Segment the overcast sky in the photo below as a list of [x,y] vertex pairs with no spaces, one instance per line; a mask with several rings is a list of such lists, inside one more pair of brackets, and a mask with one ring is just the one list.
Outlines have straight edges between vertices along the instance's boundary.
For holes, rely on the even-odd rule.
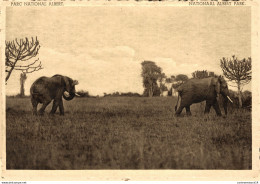
[[[40,43],[39,57],[45,69],[28,75],[25,86],[27,96],[31,85],[39,76],[51,76],[57,74],[65,75],[78,80],[79,84],[75,89],[88,91],[93,95],[100,95],[117,91],[122,92],[143,92],[140,63],[144,60],[154,61],[168,75],[187,74],[190,78],[192,72],[196,70],[204,70],[213,71],[218,74],[222,74],[219,64],[222,57],[230,57],[235,54],[238,58],[246,58],[251,56],[250,27],[250,7],[183,7],[143,6],[134,7],[124,6],[94,6],[90,7],[41,7],[37,8],[23,7],[8,7],[6,17],[6,40],[10,41],[16,38],[33,37],[37,36]],[[8,95],[19,93],[19,72],[13,72],[6,87]],[[243,89],[251,89],[251,85],[247,85]]]

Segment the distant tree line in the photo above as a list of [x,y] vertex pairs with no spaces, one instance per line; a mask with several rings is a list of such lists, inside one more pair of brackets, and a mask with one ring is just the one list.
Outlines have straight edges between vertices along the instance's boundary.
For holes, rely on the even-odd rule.
[[105,93],[104,92],[104,97],[121,97],[119,96],[126,97],[139,97],[143,96],[138,93],[127,92],[125,93],[115,92],[113,93],[107,93],[109,94]]
[[194,72],[193,71],[192,76],[193,78],[197,78],[200,79],[210,77],[217,77],[217,75],[213,72],[209,72],[206,70],[198,71],[198,70]]

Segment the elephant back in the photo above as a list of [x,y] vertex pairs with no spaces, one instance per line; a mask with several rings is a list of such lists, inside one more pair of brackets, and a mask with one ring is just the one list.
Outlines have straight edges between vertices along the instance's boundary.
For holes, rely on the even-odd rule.
[[31,85],[30,92],[31,94],[38,93],[39,93],[39,91],[41,87],[46,85],[47,81],[45,80],[49,80],[47,79],[49,78],[44,76],[39,78]]

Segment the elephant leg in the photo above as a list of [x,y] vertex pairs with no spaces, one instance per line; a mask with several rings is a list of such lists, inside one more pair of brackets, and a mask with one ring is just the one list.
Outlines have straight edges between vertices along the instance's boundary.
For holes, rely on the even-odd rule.
[[60,115],[64,115],[64,108],[62,98],[59,104],[59,107]]
[[204,114],[208,114],[210,111],[211,105],[212,107],[211,102],[210,104],[207,100],[206,104]]
[[176,112],[175,113],[176,116],[179,116],[181,113],[184,107],[185,106],[180,105]]
[[59,106],[61,100],[59,99],[60,100],[55,99],[53,103],[52,110],[51,108],[50,114],[55,114],[56,111],[58,106]]
[[185,109],[186,107],[186,114],[189,116],[191,116],[190,106],[186,106]]
[[219,107],[218,101],[216,99],[216,101],[213,105],[214,110],[215,109],[217,116],[221,116],[221,114],[222,116],[221,111]]
[[42,107],[40,108],[39,113],[41,115],[43,115],[44,112],[46,107],[48,106],[51,101],[52,100],[45,100],[43,103]]
[[37,100],[36,100],[33,98],[31,98],[31,102],[33,107],[33,115],[37,115],[37,108],[38,104]]

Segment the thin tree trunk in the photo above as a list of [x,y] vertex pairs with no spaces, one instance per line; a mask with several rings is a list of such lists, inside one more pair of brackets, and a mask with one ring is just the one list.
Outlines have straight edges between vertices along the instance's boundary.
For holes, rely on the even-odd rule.
[[152,97],[153,95],[153,83],[150,82],[149,95],[149,97]]
[[152,97],[153,96],[152,91],[152,87],[150,87],[149,92],[149,97]]
[[242,108],[242,102],[241,91],[240,86],[240,82],[239,80],[237,84],[238,86],[238,94],[239,104],[239,108]]
[[13,66],[8,73],[6,77],[5,82],[7,82],[14,68]]
[[22,84],[21,82],[20,95],[22,97],[24,97],[25,93],[24,95],[24,80]]
[[21,73],[20,78],[20,86],[21,84],[20,89],[20,96],[23,97],[25,96],[24,90],[25,92],[24,85],[27,78],[26,74],[25,73]]
[[[5,79],[6,85],[8,80],[9,79],[12,72],[13,71],[16,64],[18,60],[19,59],[16,59],[13,65],[13,66],[8,73]],[[18,53],[18,55],[19,55],[19,54]]]

